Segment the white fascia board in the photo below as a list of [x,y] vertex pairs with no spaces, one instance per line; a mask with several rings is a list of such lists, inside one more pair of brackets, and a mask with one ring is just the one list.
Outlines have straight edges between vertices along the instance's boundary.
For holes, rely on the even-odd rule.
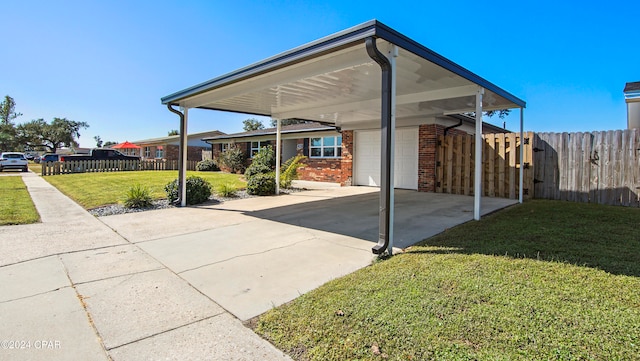
[[625,99],[626,100],[628,101],[633,100],[640,100],[640,90],[636,91],[629,91],[624,93]]

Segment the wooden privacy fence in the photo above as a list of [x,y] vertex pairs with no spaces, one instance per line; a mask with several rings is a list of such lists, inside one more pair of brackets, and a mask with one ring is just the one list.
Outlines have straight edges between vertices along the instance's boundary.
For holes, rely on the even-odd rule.
[[636,207],[640,206],[639,196],[640,190],[640,129],[607,131],[587,133],[537,133],[533,141],[534,159],[535,197],[540,198]]
[[[89,172],[113,172],[139,170],[178,170],[178,160],[83,160],[81,161],[50,162],[42,163],[42,175],[52,175]],[[187,161],[187,170],[196,170],[197,161]]]
[[[483,170],[482,174],[483,196],[498,197],[517,199],[519,194],[520,144],[520,133],[483,134]],[[438,145],[436,155],[436,192],[453,194],[470,195],[474,194],[475,160],[475,135],[451,135],[438,137]],[[533,182],[532,172],[530,167],[532,162],[532,151],[530,139],[534,136],[532,132],[528,132],[523,134],[525,139],[524,150],[524,180],[523,193],[525,198],[532,196]]]

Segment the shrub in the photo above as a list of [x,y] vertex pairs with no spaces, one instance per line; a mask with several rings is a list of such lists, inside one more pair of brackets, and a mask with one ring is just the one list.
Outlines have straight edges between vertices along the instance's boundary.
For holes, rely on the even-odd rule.
[[[202,203],[207,200],[211,195],[211,187],[210,183],[201,177],[193,176],[189,176],[186,180],[186,204],[189,205]],[[177,178],[175,180],[167,184],[165,188],[169,202],[173,203],[178,199],[179,193],[179,182]]]
[[275,175],[272,171],[268,173],[261,173],[253,175],[252,177],[247,179],[247,193],[254,195],[258,195],[262,196],[275,194],[276,183],[275,180]]
[[147,187],[140,184],[135,184],[129,188],[127,192],[125,197],[124,206],[128,208],[146,208],[151,206],[152,204],[151,190]]
[[301,161],[307,158],[302,155],[298,155],[287,160],[281,167],[280,182],[280,187],[285,188],[290,188],[293,180],[298,179],[297,169],[302,166]]
[[275,167],[275,154],[274,150],[272,146],[268,146],[260,149],[258,153],[254,155],[250,166],[246,169],[245,174],[245,178],[249,179],[251,177],[257,174],[266,173],[273,171]]
[[223,152],[218,156],[217,161],[218,166],[223,168],[227,171],[231,173],[240,173],[244,172],[245,168],[245,153],[239,148],[234,146]]
[[245,177],[247,181],[247,193],[254,195],[270,195],[275,193],[275,175],[273,172],[275,165],[275,153],[272,146],[268,146],[260,149],[258,153],[253,157],[252,162],[245,172]]
[[271,146],[267,146],[260,149],[258,153],[254,155],[251,163],[245,172],[245,178],[249,178],[253,176],[258,174],[267,173],[273,171],[275,164],[275,154]]
[[197,171],[219,171],[220,169],[216,163],[215,160],[211,159],[206,159],[197,163],[196,168]]
[[236,195],[237,189],[236,187],[230,184],[226,183],[225,184],[221,184],[216,187],[216,192],[219,196],[224,197],[232,197]]
[[254,162],[247,168],[244,174],[247,181],[254,176],[260,174],[268,173],[273,171],[273,168],[269,167],[269,166],[259,162]]

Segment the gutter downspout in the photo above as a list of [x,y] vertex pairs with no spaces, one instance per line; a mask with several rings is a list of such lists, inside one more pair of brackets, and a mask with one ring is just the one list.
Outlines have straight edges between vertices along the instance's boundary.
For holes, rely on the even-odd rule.
[[456,124],[451,126],[445,127],[444,131],[444,135],[446,136],[449,130],[455,128],[456,128],[462,125],[463,123],[462,119],[459,119],[459,122]]
[[392,129],[391,125],[392,107],[392,88],[393,76],[390,63],[386,56],[379,51],[376,46],[376,39],[373,37],[368,37],[365,41],[366,49],[369,56],[381,67],[382,73],[381,102],[381,173],[380,196],[379,223],[379,236],[378,243],[372,248],[372,252],[379,255],[386,251],[390,243],[390,225],[391,221],[390,212],[391,195],[392,187],[390,174],[392,170],[391,165],[390,144],[392,144]]
[[176,114],[180,117],[180,126],[181,134],[180,138],[179,151],[180,155],[178,161],[178,169],[179,173],[178,180],[178,188],[179,192],[178,195],[178,199],[174,203],[178,205],[182,206],[182,199],[184,198],[186,203],[186,198],[187,197],[183,197],[183,179],[184,179],[183,174],[186,175],[186,170],[183,162],[183,158],[181,155],[184,150],[184,138],[182,135],[182,131],[184,128],[185,117],[183,113],[173,108],[171,104],[167,104],[168,110]]

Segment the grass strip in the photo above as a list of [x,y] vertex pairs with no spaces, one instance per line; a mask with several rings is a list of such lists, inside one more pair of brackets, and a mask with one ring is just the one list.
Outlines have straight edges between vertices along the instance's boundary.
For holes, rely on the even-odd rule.
[[261,316],[254,325],[256,331],[298,360],[635,360],[640,352],[640,236],[637,231],[640,221],[640,209],[551,201],[530,201],[473,222],[455,227],[412,248],[406,252],[329,283]]
[[39,215],[33,203],[21,176],[4,176],[0,178],[0,208],[0,225],[14,225],[35,223],[39,221]]
[[[163,187],[178,177],[178,171],[131,171],[129,172],[95,173],[82,173],[48,176],[43,178],[85,208],[89,209],[110,204],[122,203],[125,196],[130,187],[136,184],[140,184],[151,189],[151,195],[153,199],[162,199],[167,197]],[[229,184],[243,190],[246,185],[240,175],[217,172],[194,172],[188,171],[187,176],[196,175],[209,181],[214,189],[221,184]]]

